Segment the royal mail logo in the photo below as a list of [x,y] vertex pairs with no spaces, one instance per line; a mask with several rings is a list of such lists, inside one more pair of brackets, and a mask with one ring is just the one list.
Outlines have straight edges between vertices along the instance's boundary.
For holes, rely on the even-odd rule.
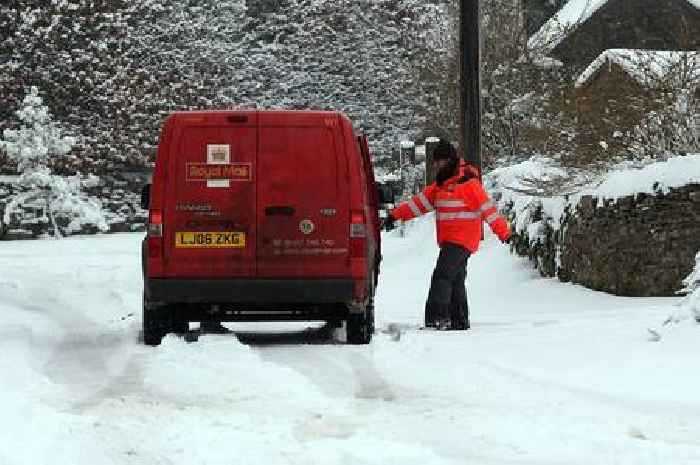
[[251,181],[252,173],[252,168],[250,163],[215,164],[199,163],[187,163],[187,181],[191,182],[220,180],[243,181]]

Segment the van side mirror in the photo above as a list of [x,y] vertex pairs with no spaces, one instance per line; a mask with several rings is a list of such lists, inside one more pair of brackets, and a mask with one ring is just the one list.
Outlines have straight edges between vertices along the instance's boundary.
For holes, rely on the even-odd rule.
[[145,184],[142,189],[141,194],[141,198],[140,202],[141,206],[142,209],[147,210],[149,209],[150,201],[150,190],[151,184]]
[[379,204],[391,204],[395,203],[395,198],[393,190],[389,184],[375,183],[378,190]]

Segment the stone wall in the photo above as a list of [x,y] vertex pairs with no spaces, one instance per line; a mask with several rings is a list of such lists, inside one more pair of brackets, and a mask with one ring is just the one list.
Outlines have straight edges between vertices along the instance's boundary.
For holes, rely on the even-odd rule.
[[[544,276],[556,276],[561,280],[581,284],[592,289],[624,296],[673,296],[682,286],[682,281],[693,269],[695,255],[700,249],[700,184],[693,184],[654,195],[639,194],[614,200],[602,200],[592,197],[583,197],[575,207],[567,209],[559,225],[549,224],[535,208],[529,221],[539,227],[535,238],[529,237],[527,232],[514,236],[513,247],[518,254],[529,257]],[[511,212],[510,220],[517,220]]]

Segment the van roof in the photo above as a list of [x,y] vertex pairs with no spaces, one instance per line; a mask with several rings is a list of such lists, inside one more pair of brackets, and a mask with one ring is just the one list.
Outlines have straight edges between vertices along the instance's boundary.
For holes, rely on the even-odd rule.
[[[256,124],[276,126],[288,126],[292,125],[305,126],[312,126],[327,125],[329,118],[339,118],[345,122],[350,128],[354,127],[351,121],[346,115],[339,111],[301,110],[260,110],[232,109],[230,110],[209,110],[179,111],[171,113],[167,119],[169,123],[179,123],[186,119],[189,122],[196,122],[192,119],[199,119],[198,123],[202,123],[213,122],[218,119],[225,115],[245,115],[249,117],[247,124]],[[208,121],[211,117],[214,121]]]
[[171,116],[186,115],[190,116],[195,115],[219,114],[224,113],[262,113],[269,114],[273,113],[288,114],[303,114],[313,116],[325,116],[342,115],[342,112],[333,110],[328,111],[320,110],[297,110],[275,109],[264,110],[244,109],[220,109],[216,110],[202,110],[180,111],[171,112]]

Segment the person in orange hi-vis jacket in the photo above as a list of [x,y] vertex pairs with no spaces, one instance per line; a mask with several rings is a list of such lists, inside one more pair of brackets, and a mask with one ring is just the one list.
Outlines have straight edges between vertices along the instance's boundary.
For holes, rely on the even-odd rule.
[[467,261],[469,256],[477,252],[482,236],[482,221],[487,222],[492,230],[504,244],[509,241],[511,232],[507,221],[497,212],[497,208],[482,187],[477,169],[461,161],[453,145],[441,139],[433,153],[433,162],[437,170],[436,181],[421,192],[389,212],[386,222],[387,227],[391,229],[395,220],[407,221],[435,210],[437,235],[440,252],[432,277],[429,293],[425,308],[425,326],[440,329],[464,330],[470,328],[467,298],[465,285]]

